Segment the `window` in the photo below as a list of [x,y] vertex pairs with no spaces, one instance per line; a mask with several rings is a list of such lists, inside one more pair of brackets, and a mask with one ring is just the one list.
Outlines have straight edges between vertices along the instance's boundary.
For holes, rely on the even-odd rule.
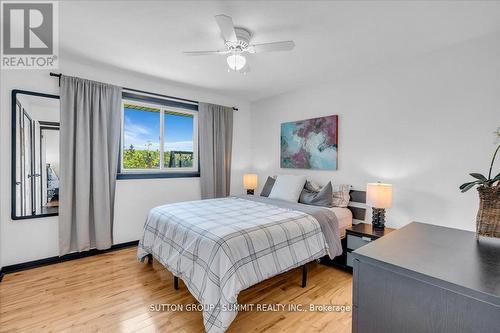
[[150,102],[146,102],[129,99],[123,99],[122,130],[121,161],[121,175],[141,175],[145,178],[152,174],[159,176],[198,176],[198,137],[197,133],[198,115],[197,111]]

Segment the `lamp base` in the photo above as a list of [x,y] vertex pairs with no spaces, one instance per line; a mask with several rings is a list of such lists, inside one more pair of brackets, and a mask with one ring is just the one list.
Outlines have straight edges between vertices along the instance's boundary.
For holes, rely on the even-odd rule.
[[376,228],[383,229],[385,226],[385,209],[383,208],[372,208],[372,224],[374,228]]
[[247,190],[247,195],[254,195],[254,190],[248,189]]

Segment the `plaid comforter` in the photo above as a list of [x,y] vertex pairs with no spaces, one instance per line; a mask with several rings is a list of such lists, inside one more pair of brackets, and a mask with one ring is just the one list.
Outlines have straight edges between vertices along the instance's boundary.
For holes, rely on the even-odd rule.
[[296,210],[287,209],[263,202],[258,202],[236,197],[176,203],[157,207],[151,210],[144,227],[144,235],[139,244],[138,258],[142,260],[149,253],[176,276],[182,279],[191,293],[204,307],[203,315],[206,332],[224,332],[237,315],[236,306],[239,292],[261,281],[321,257],[328,253],[328,247],[318,221],[310,215]]

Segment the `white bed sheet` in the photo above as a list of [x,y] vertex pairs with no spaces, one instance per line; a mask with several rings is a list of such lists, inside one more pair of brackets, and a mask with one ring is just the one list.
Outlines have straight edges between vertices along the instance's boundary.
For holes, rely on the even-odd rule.
[[347,208],[337,207],[333,207],[331,208],[327,208],[334,212],[337,218],[339,226],[340,233],[340,237],[343,238],[345,237],[345,229],[353,225],[352,224],[353,219],[352,212]]

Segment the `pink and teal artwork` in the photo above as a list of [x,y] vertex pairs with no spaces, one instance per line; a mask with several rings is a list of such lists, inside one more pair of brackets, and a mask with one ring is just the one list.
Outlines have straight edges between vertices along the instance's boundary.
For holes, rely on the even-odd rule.
[[322,117],[281,124],[281,168],[317,169],[322,170],[337,170],[337,164],[338,123],[338,115],[336,115]]

